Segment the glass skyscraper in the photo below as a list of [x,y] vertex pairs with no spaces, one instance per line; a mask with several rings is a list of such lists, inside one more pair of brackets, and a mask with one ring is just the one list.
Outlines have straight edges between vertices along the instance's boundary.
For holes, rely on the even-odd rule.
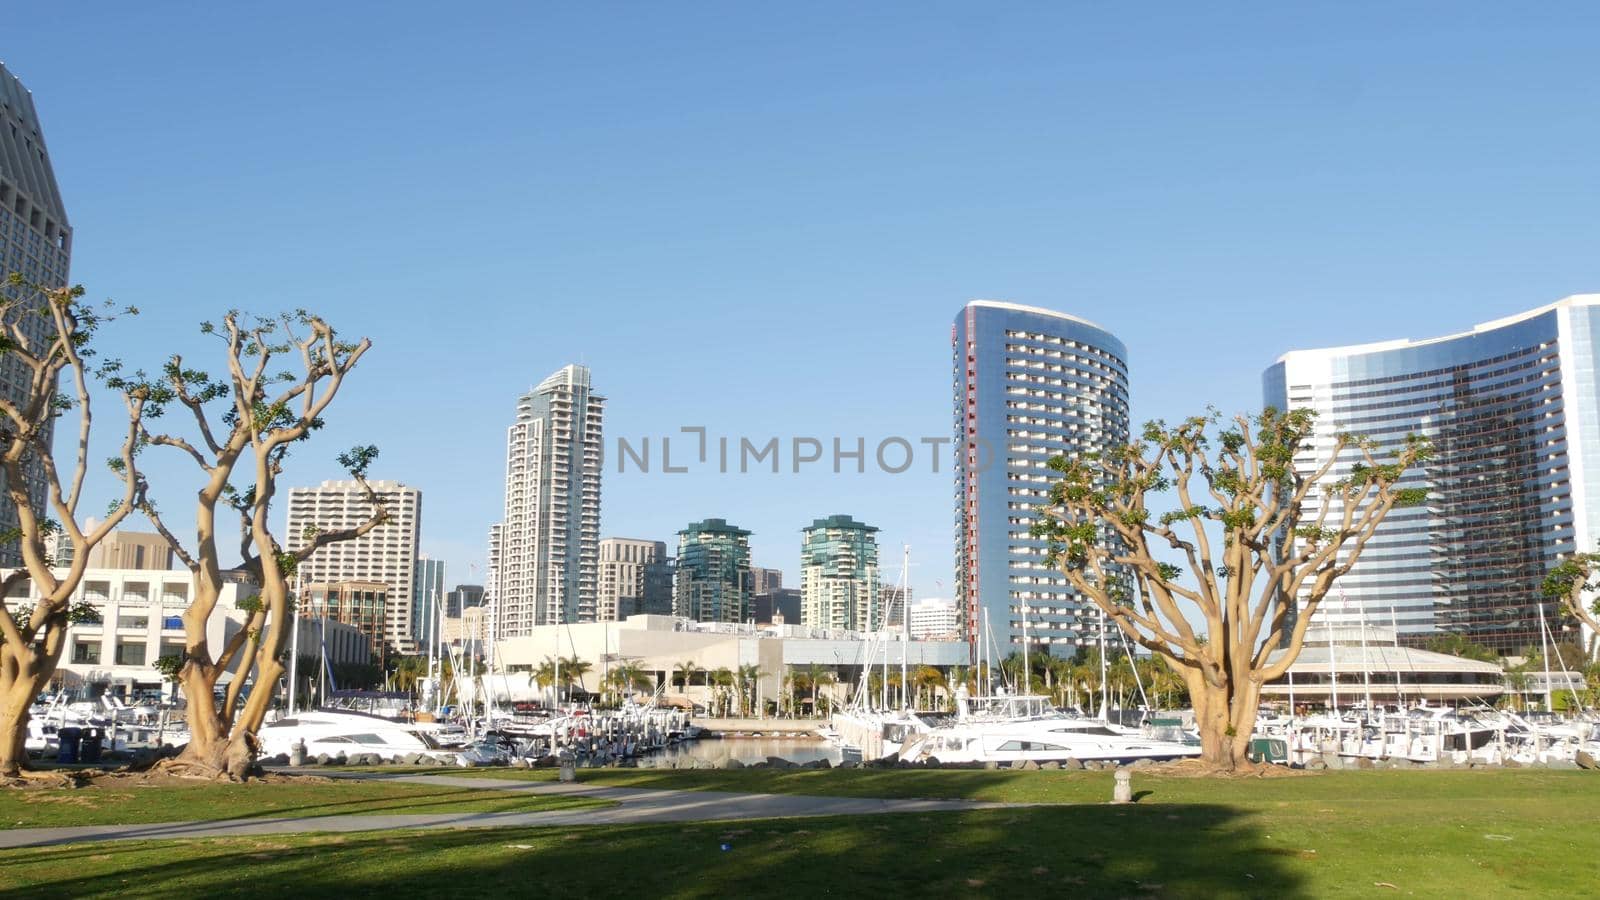
[[1074,592],[1064,576],[1046,563],[1047,543],[1030,537],[1036,506],[1046,501],[1057,476],[1046,465],[1051,457],[1099,452],[1129,440],[1127,353],[1123,343],[1099,326],[1065,313],[1009,303],[982,300],[970,302],[956,319],[952,331],[953,350],[957,600],[963,637],[975,644],[979,627],[992,635],[991,646],[1001,657],[1021,647],[1025,622],[1029,642],[1065,655],[1097,634],[1098,618],[1091,604]]
[[[1415,432],[1431,439],[1435,457],[1408,475],[1408,486],[1428,488],[1426,504],[1391,511],[1354,567],[1325,600],[1317,618],[1331,625],[1394,625],[1403,639],[1416,643],[1437,632],[1455,632],[1502,652],[1513,653],[1540,643],[1539,605],[1553,628],[1561,621],[1555,607],[1539,597],[1540,582],[1559,555],[1594,549],[1600,530],[1600,401],[1596,383],[1597,346],[1600,342],[1600,295],[1582,295],[1446,337],[1289,352],[1264,372],[1264,400],[1271,407],[1317,409],[1316,433],[1295,459],[1299,471],[1312,472],[1327,459],[1333,437],[1342,432],[1359,433],[1388,446]],[[1330,477],[1347,474],[1356,454],[1347,450]],[[1324,499],[1314,491],[1301,514],[1315,517]]]
[[491,532],[489,563],[493,588],[494,632],[498,639],[523,635],[536,625],[596,621],[597,577],[602,456],[602,418],[604,398],[592,392],[588,368],[570,364],[551,375],[518,400],[515,423],[508,429],[504,521]]
[[[14,271],[35,282],[52,288],[68,284],[72,236],[31,93],[0,63],[0,280]],[[30,373],[22,362],[9,355],[0,358],[0,394],[21,408],[27,399]],[[43,471],[36,459],[23,460],[26,489],[34,508],[45,511],[47,503]],[[14,322],[38,346],[54,331],[46,316],[23,315]],[[0,475],[0,533],[10,532],[18,526],[16,507],[4,490],[4,478]],[[0,566],[20,566],[20,551],[15,539],[0,544]]]
[[750,531],[731,525],[723,519],[712,518],[691,524],[679,533],[679,546],[673,603],[674,615],[703,622],[742,623],[751,616],[751,575],[749,541]]

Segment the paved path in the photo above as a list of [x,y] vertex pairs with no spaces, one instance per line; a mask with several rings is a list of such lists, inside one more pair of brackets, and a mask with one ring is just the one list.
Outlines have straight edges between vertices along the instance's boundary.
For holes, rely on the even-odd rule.
[[0,831],[0,848],[8,848],[99,841],[268,835],[303,832],[348,832],[401,829],[470,828],[687,822],[965,810],[1000,807],[1006,804],[951,800],[903,800],[623,788],[444,775],[349,774],[335,776],[368,780],[398,781],[445,786],[515,791],[545,795],[581,797],[614,802],[614,806],[532,812],[482,812],[321,816],[289,818],[255,818],[126,825],[92,825]]

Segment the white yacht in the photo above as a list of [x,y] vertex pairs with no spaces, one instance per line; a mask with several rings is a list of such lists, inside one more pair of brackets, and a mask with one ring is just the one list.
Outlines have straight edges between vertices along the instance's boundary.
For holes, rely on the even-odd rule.
[[439,753],[440,747],[426,735],[418,732],[408,724],[399,723],[380,716],[355,712],[318,709],[299,713],[264,725],[260,732],[264,756],[290,754],[296,741],[304,741],[306,755],[375,754],[387,760],[414,753],[438,754],[441,759],[454,760],[454,754]]

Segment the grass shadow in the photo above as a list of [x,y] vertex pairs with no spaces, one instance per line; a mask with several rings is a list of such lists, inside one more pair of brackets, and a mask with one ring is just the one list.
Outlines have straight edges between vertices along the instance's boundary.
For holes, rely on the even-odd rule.
[[0,896],[60,897],[147,896],[353,897],[395,893],[426,896],[520,895],[534,885],[542,895],[586,897],[634,893],[666,897],[791,896],[815,895],[1028,896],[1061,893],[1089,896],[1296,897],[1308,894],[1296,861],[1267,852],[1249,814],[1226,806],[1188,806],[1177,823],[1163,807],[1060,806],[1035,808],[717,823],[278,836],[142,843],[125,853],[86,855],[83,846],[0,852],[0,870],[30,879],[0,892]]

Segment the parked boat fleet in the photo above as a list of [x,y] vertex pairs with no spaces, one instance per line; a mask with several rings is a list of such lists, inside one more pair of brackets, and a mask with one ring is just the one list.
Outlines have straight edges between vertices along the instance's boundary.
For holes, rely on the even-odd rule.
[[597,765],[631,759],[698,736],[699,730],[680,709],[627,705],[617,710],[596,710],[581,706],[552,710],[532,707],[494,712],[478,720],[441,720],[431,716],[391,715],[346,706],[321,708],[281,718],[263,725],[261,733],[264,757],[317,759],[366,757],[385,762],[437,763],[467,766],[508,764],[566,756],[579,765]]
[[[1088,762],[1132,762],[1140,759],[1173,760],[1200,756],[1199,735],[1177,715],[1146,714],[1136,727],[1052,707],[1046,697],[1002,696],[958,699],[955,713],[855,710],[836,712],[825,735],[849,757],[941,765]],[[1300,763],[1327,757],[1454,764],[1523,765],[1576,763],[1581,752],[1600,760],[1600,717],[1589,714],[1562,719],[1549,713],[1519,713],[1507,710],[1419,707],[1291,717],[1263,713],[1253,734],[1259,758],[1269,762]]]
[[[335,759],[472,766],[502,764],[564,756],[581,765],[596,765],[635,758],[700,735],[684,710],[632,703],[615,710],[597,710],[578,705],[548,710],[524,703],[474,718],[415,713],[406,695],[369,692],[336,692],[325,706],[270,718],[260,731],[263,758]],[[128,753],[183,746],[189,739],[180,708],[150,704],[129,707],[110,695],[91,701],[72,701],[58,694],[35,706],[30,712],[26,749],[41,756],[58,754],[63,729],[79,729],[79,736],[95,735],[100,753]]]
[[1425,706],[1409,708],[1354,709],[1305,717],[1264,716],[1258,720],[1257,733],[1285,738],[1291,755],[1303,760],[1314,756],[1450,764],[1525,765],[1576,762],[1580,752],[1600,759],[1600,718],[1589,712],[1564,719],[1547,712],[1519,712],[1490,708],[1458,709]]
[[1053,707],[1047,698],[1026,695],[971,698],[958,692],[955,713],[853,710],[835,713],[828,735],[849,756],[941,765],[1037,763],[1079,761],[1171,760],[1199,756],[1199,739],[1182,729],[1177,720],[1153,719],[1135,728]]

